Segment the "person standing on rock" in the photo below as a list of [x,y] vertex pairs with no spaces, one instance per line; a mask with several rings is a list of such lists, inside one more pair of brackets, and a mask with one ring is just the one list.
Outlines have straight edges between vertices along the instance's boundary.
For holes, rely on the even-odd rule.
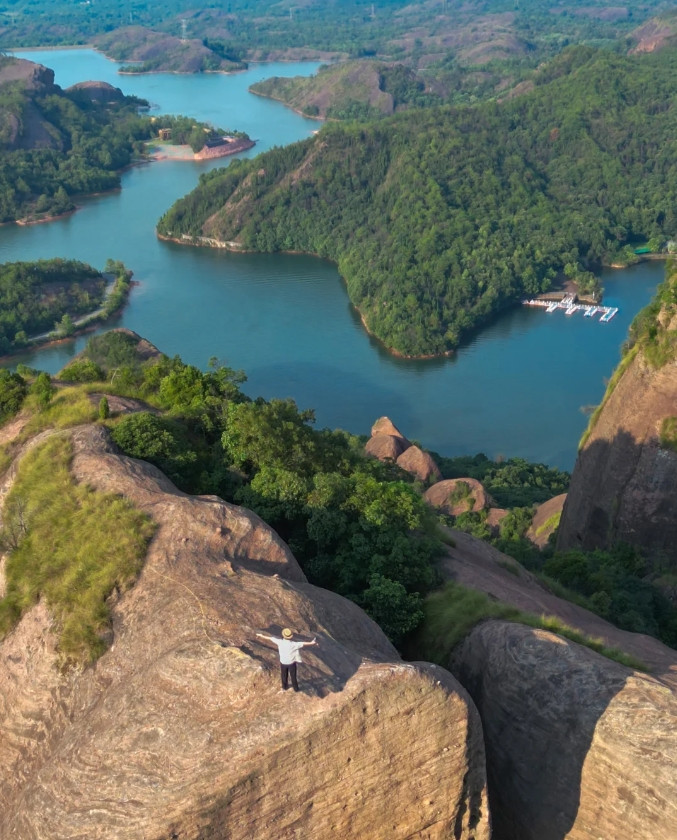
[[256,636],[266,639],[277,645],[279,654],[280,664],[280,672],[282,689],[287,691],[288,685],[288,679],[291,675],[291,681],[294,692],[298,692],[299,688],[297,680],[297,663],[302,662],[300,654],[301,649],[306,646],[313,646],[317,644],[316,638],[309,642],[293,641],[293,632],[288,628],[282,629],[282,638],[271,636],[256,632]]

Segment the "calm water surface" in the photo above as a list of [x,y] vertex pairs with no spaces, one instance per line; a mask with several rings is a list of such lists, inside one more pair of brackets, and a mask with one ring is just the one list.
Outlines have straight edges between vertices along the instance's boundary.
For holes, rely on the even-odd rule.
[[[366,434],[375,418],[387,413],[408,436],[445,455],[472,454],[519,456],[571,470],[578,440],[588,420],[581,409],[599,402],[634,314],[648,302],[664,273],[663,263],[655,262],[604,274],[605,303],[621,307],[618,316],[607,325],[586,317],[517,308],[494,323],[452,359],[413,362],[394,359],[365,334],[351,308],[334,265],[314,258],[282,255],[237,255],[158,242],[153,232],[157,219],[173,202],[193,188],[202,172],[223,164],[162,161],[134,168],[123,174],[121,191],[85,200],[83,210],[66,219],[31,227],[0,227],[0,262],[61,256],[83,260],[101,268],[109,257],[123,260],[139,281],[118,323],[137,331],[164,351],[204,368],[211,355],[247,372],[247,393],[267,397],[293,397],[301,407],[315,407],[318,424]],[[309,136],[319,125],[274,102],[248,94],[248,85],[267,76],[311,75],[317,63],[253,65],[247,72],[230,76],[118,75],[116,64],[89,50],[19,51],[15,53],[55,69],[55,81],[63,87],[88,79],[105,80],[153,103],[155,113],[184,113],[225,128],[245,130],[258,144],[243,157]],[[54,373],[85,343],[83,339],[35,353],[24,360]]]

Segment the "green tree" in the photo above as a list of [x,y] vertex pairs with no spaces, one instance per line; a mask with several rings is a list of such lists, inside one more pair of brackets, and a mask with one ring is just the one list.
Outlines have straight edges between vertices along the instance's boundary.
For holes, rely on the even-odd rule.
[[0,367],[0,423],[4,423],[8,419],[18,413],[22,405],[28,389],[25,380],[17,373],[12,373],[6,369]]

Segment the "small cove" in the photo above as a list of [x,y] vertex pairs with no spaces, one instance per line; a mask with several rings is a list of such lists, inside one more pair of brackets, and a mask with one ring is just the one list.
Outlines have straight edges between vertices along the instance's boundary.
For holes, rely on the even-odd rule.
[[[633,317],[649,301],[665,270],[662,262],[649,262],[627,269],[604,272],[605,303],[621,308],[614,320],[602,325],[596,319],[515,308],[486,328],[451,359],[413,361],[394,358],[366,334],[348,300],[335,266],[317,258],[292,255],[233,254],[157,241],[154,230],[158,217],[178,198],[193,188],[202,172],[229,160],[199,163],[167,160],[134,167],[123,174],[121,191],[84,199],[82,211],[49,224],[29,227],[7,226],[0,229],[0,258],[3,262],[60,256],[84,260],[102,269],[107,257],[124,260],[138,282],[118,323],[137,331],[167,353],[204,368],[212,355],[247,373],[246,391],[254,396],[293,397],[301,407],[314,407],[318,424],[366,434],[375,418],[387,413],[408,436],[445,455],[475,454],[518,456],[571,470],[578,440],[588,420],[580,409],[600,401]],[[61,87],[89,79],[105,80],[153,103],[155,112],[184,113],[225,128],[246,130],[257,143],[244,157],[309,136],[319,126],[276,102],[248,93],[249,84],[272,75],[307,75],[317,70],[317,63],[254,65],[247,72],[233,75],[117,75],[116,64],[90,50],[16,52],[19,56],[51,66]],[[23,359],[31,364],[55,373],[85,343],[80,340],[40,350]]]

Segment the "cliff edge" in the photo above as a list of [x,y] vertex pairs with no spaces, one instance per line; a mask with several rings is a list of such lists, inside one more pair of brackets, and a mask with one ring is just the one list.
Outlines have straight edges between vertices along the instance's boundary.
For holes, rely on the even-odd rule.
[[575,466],[561,518],[557,542],[557,550],[607,548],[620,541],[639,547],[648,557],[665,559],[673,569],[677,566],[677,354],[675,350],[677,333],[677,270],[670,264],[667,279],[653,303],[637,317],[631,331],[631,346],[609,385],[603,403],[593,417]]

